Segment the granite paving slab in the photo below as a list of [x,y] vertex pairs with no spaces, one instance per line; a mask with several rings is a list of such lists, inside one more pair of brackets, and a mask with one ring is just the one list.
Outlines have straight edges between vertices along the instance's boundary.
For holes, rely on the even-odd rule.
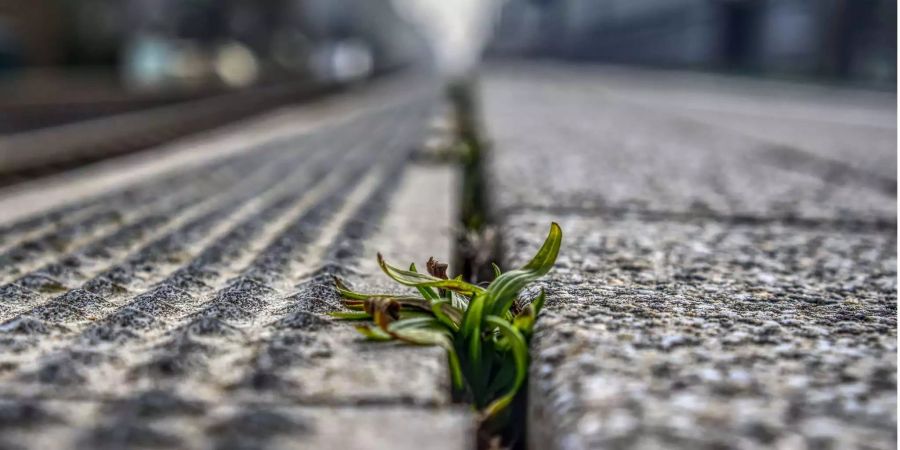
[[[428,89],[354,96],[340,108],[320,108],[312,123],[306,106],[280,112],[280,118],[247,125],[247,136],[233,126],[230,141],[214,134],[182,145],[205,147],[211,154],[229,146],[225,155],[191,155],[192,163],[148,173],[143,160],[124,159],[104,164],[98,176],[118,180],[105,190],[93,185],[89,169],[82,177],[65,173],[67,181],[87,186],[64,202],[52,201],[5,223],[0,283],[0,444],[14,448],[140,448],[419,448],[431,439],[436,448],[470,448],[473,420],[466,408],[452,404],[445,355],[437,348],[370,344],[361,339],[350,323],[331,320],[327,313],[340,307],[331,277],[339,275],[361,290],[384,288],[373,263],[377,250],[405,262],[430,256],[449,258],[456,179],[451,167],[410,163],[409,153],[424,139],[425,123],[438,104]],[[53,195],[60,188],[52,182],[0,194],[0,205],[19,205],[37,189]],[[158,159],[185,158],[177,148],[159,150]],[[139,171],[130,184],[117,172]]]
[[581,90],[602,94],[630,104],[658,111],[663,110],[681,118],[696,122],[717,125],[756,140],[760,145],[801,151],[806,157],[815,156],[870,175],[896,181],[897,161],[893,151],[896,147],[897,98],[895,92],[849,88],[834,85],[779,81],[750,77],[740,77],[674,70],[644,70],[632,67],[598,66],[580,65],[576,71],[571,66],[546,64],[540,67],[532,65],[522,68],[522,72],[539,75],[547,82],[562,85],[573,83]]
[[[483,76],[484,113],[492,148],[489,170],[494,203],[499,215],[504,267],[521,265],[541,242],[550,221],[559,221],[565,234],[557,266],[545,282],[547,303],[532,345],[528,430],[531,449],[637,448],[896,448],[896,301],[896,193],[858,176],[838,178],[802,148],[802,170],[781,163],[757,138],[717,120],[686,116],[675,98],[683,92],[659,77],[633,77],[625,90],[605,81],[601,68],[524,64],[490,69]],[[713,93],[691,91],[694,102],[717,105],[727,118],[737,103],[757,103],[742,86],[722,76]],[[896,152],[876,137],[864,140],[866,125],[847,125],[869,161],[896,161]],[[821,124],[797,133],[842,133]],[[884,109],[853,106],[879,119]],[[798,108],[815,111],[819,104],[795,100]],[[669,90],[658,102],[653,93]],[[781,91],[769,88],[768,99]],[[732,103],[718,101],[727,94]]]
[[[809,171],[784,166],[781,157],[748,136],[720,127],[686,120],[663,109],[638,106],[592,88],[604,86],[603,78],[547,79],[539,72],[529,78],[527,69],[510,72],[502,68],[484,78],[485,114],[490,137],[499,147],[494,163],[499,181],[495,190],[499,209],[527,207],[602,210],[635,210],[651,212],[828,222],[896,223],[896,194],[864,180],[833,182],[831,171],[820,171],[814,163]],[[871,151],[897,155],[890,147],[871,147]]]

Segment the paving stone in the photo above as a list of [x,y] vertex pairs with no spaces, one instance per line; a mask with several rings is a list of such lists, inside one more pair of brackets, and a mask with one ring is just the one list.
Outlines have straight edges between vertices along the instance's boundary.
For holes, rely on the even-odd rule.
[[[555,448],[634,447],[765,447],[790,444],[798,439],[814,446],[889,448],[896,437],[896,238],[884,233],[840,233],[777,225],[764,226],[732,225],[714,221],[650,222],[638,217],[608,219],[598,216],[567,216],[560,218],[566,240],[558,266],[547,286],[549,301],[536,333],[531,394],[533,439]],[[520,264],[541,240],[541,227],[558,216],[535,212],[510,216],[507,255]],[[833,423],[840,432],[819,436],[809,430],[817,423]]]
[[[502,70],[488,73],[484,80],[485,114],[490,136],[499,148],[494,166],[502,179],[495,190],[501,208],[522,208],[527,207],[699,214],[759,219],[896,224],[896,192],[886,192],[882,184],[874,185],[863,177],[835,182],[833,167],[811,162],[798,171],[797,163],[785,168],[783,155],[745,135],[723,128],[684,119],[664,109],[637,105],[603,93],[603,78],[573,77],[558,80],[522,69],[514,71]],[[874,153],[896,155],[893,147],[867,146]]]
[[532,448],[894,448],[896,441],[897,302],[896,297],[896,197],[857,178],[835,181],[827,172],[783,170],[742,133],[708,124],[686,126],[682,115],[593,93],[603,80],[570,67],[569,85],[553,85],[541,77],[542,65],[533,72],[487,72],[483,94],[493,151],[490,169],[498,209],[505,267],[523,264],[540,244],[550,221],[560,221],[565,236],[557,266],[544,283],[549,297],[534,339],[529,394],[529,443]]
[[[75,198],[74,204],[56,206],[53,201],[37,213],[48,218],[24,217],[6,224],[4,264],[0,325],[0,414],[11,417],[0,429],[0,444],[13,447],[108,448],[137,447],[188,448],[346,448],[418,448],[426,441],[447,449],[469,447],[473,424],[469,412],[451,402],[446,357],[441,349],[365,343],[350,323],[333,320],[326,314],[341,307],[332,285],[335,274],[361,290],[376,290],[389,285],[377,277],[376,250],[404,262],[433,255],[447,259],[450,251],[455,179],[451,168],[408,163],[410,151],[422,140],[425,122],[437,103],[431,94],[411,90],[403,95],[355,96],[356,108],[330,111],[330,122],[306,127],[283,117],[258,134],[266,137],[220,158],[196,158],[196,163],[135,178],[133,183]],[[17,205],[32,191],[0,192],[0,204]],[[118,161],[120,171],[143,170],[139,162]],[[47,246],[45,242],[65,235],[67,245]],[[303,106],[294,118],[306,117]],[[179,158],[161,151],[160,158]]]
[[897,160],[895,156],[897,111],[896,94],[892,92],[855,89],[824,84],[820,85],[725,76],[672,70],[653,70],[608,66],[580,66],[576,71],[569,66],[548,64],[537,68],[533,64],[521,70],[527,73],[538,74],[546,81],[559,85],[574,84],[578,89],[655,111],[664,111],[696,123],[721,127],[756,140],[760,145],[802,152],[805,157],[815,156],[841,164],[846,169],[855,169],[873,176],[896,181]]
[[41,400],[26,402],[0,401],[0,414],[4,420],[1,444],[6,448],[15,448],[18,442],[27,442],[31,448],[74,448],[229,448],[313,449],[328,448],[380,449],[386,448],[419,449],[426,441],[430,448],[445,442],[453,442],[457,448],[472,448],[466,437],[474,434],[471,421],[466,416],[455,411],[436,409],[417,410],[396,406],[302,406],[280,403],[243,403],[213,404],[189,400],[160,390],[147,390],[129,397],[106,402],[73,400],[69,401]]

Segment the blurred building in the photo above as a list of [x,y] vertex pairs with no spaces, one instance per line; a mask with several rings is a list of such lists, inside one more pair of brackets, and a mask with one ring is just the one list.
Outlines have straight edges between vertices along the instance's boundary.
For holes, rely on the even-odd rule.
[[184,83],[208,83],[211,79],[238,86],[270,78],[288,77],[341,78],[365,77],[373,71],[410,63],[424,56],[427,47],[412,26],[399,17],[389,0],[36,0],[30,1],[0,0],[0,73],[25,68],[108,68],[119,73],[127,84],[139,87]]
[[[441,0],[169,0],[0,0],[0,73],[35,67],[103,67],[116,71],[130,86],[149,87],[172,84],[218,82],[234,87],[278,77],[356,78],[377,70],[429,59],[429,45],[412,24],[397,11],[398,4],[432,7]],[[896,78],[896,0],[505,0],[491,51],[495,54],[545,56],[585,60],[826,77],[894,85]],[[453,37],[439,26],[439,18],[431,17],[418,27],[450,42]],[[461,0],[450,7],[429,9],[466,21]]]
[[896,79],[896,25],[897,3],[893,0],[509,0],[504,7],[496,38],[490,50],[497,54],[523,54],[591,60],[831,77],[893,85]]

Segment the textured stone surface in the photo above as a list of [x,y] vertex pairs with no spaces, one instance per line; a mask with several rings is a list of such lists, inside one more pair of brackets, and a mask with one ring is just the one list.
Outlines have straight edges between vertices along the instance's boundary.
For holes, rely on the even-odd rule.
[[[662,108],[647,107],[604,92],[604,79],[587,77],[545,78],[543,73],[522,68],[493,71],[485,78],[486,118],[492,138],[500,148],[494,166],[503,179],[495,190],[501,209],[530,207],[616,211],[628,210],[648,212],[811,221],[867,223],[896,222],[895,191],[887,192],[881,184],[873,185],[864,173],[847,180],[834,166],[840,162],[822,165],[819,158],[803,158],[799,150],[774,151],[772,146],[715,124],[687,120]],[[863,146],[863,150],[882,154],[881,161],[896,157],[895,146]],[[819,126],[828,130],[830,124],[824,123]],[[514,153],[517,157],[502,157]]]
[[689,124],[695,122],[714,124],[751,139],[761,146],[782,149],[786,147],[809,158],[842,163],[847,168],[864,171],[879,178],[896,180],[897,160],[895,153],[897,112],[896,94],[891,92],[833,88],[826,85],[778,82],[752,78],[725,77],[703,73],[581,66],[577,71],[568,67],[548,65],[540,68],[528,67],[527,71],[559,86],[576,85],[578,90],[599,94],[652,111],[665,111]]
[[[885,233],[841,233],[778,225],[737,225],[705,220],[656,222],[639,217],[614,218],[566,216],[560,220],[567,237],[554,279],[547,286],[551,297],[534,342],[537,351],[532,371],[533,432],[563,448],[598,447],[711,447],[796,445],[798,439],[835,448],[890,447],[896,427],[896,239]],[[520,262],[541,239],[541,227],[558,216],[531,212],[509,217],[516,230],[509,235],[509,253]]]
[[[365,343],[347,322],[332,321],[325,313],[341,307],[333,289],[332,275],[340,275],[361,291],[383,287],[370,262],[377,249],[403,261],[427,258],[426,250],[446,259],[450,252],[454,178],[450,168],[408,165],[409,151],[423,138],[424,121],[435,108],[432,97],[394,94],[375,103],[362,102],[331,115],[327,126],[302,124],[302,107],[291,122],[289,113],[243,141],[220,157],[195,157],[195,163],[140,176],[109,191],[77,197],[74,202],[5,224],[0,249],[0,418],[0,442],[5,446],[42,447],[285,448],[419,448],[427,438],[447,449],[469,447],[471,417],[463,408],[450,404],[448,372],[443,352],[439,349]],[[13,206],[34,193],[20,189],[0,199]],[[146,171],[141,162],[119,161],[118,172]],[[74,177],[75,187],[84,182],[83,192],[93,192],[92,180]],[[177,154],[160,153],[160,159],[181,157]]]
[[[797,147],[787,147],[805,166],[788,167],[747,133],[715,120],[686,119],[682,104],[662,95],[656,108],[653,92],[680,91],[663,80],[634,77],[627,91],[588,69],[534,66],[534,70],[495,69],[484,76],[485,115],[494,147],[492,166],[506,266],[522,265],[540,243],[550,221],[560,221],[565,235],[558,266],[545,283],[549,298],[533,344],[534,358],[531,370],[529,431],[531,448],[894,448],[896,440],[896,196],[858,174],[838,179],[819,162],[828,157],[830,166],[845,164],[849,171],[868,169]],[[727,110],[783,88],[745,92],[740,82],[731,87],[725,77],[715,87],[734,101],[721,103],[715,95],[692,92],[693,98]],[[870,160],[890,161],[897,153],[877,142],[860,141]],[[880,110],[855,97],[857,107],[878,118]],[[796,100],[797,106],[816,111],[818,104]]]
[[5,421],[0,444],[5,448],[14,448],[22,442],[33,448],[92,448],[111,449],[134,448],[245,448],[312,449],[333,448],[376,449],[393,448],[407,450],[421,449],[424,442],[432,444],[452,443],[445,448],[470,448],[461,443],[460,431],[469,429],[471,425],[465,415],[446,410],[420,410],[395,406],[323,406],[307,407],[280,403],[228,404],[220,405],[186,400],[157,389],[110,402],[82,401],[0,402],[0,415]]

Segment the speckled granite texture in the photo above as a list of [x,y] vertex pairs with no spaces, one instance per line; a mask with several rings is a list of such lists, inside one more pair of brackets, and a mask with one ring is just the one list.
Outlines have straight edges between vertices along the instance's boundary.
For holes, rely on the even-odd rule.
[[534,64],[494,67],[483,75],[486,120],[493,145],[490,172],[507,266],[524,263],[543,238],[550,220],[560,221],[565,234],[559,263],[546,282],[548,301],[533,344],[530,393],[529,430],[531,449],[628,448],[896,448],[896,103],[892,95],[682,74]]

